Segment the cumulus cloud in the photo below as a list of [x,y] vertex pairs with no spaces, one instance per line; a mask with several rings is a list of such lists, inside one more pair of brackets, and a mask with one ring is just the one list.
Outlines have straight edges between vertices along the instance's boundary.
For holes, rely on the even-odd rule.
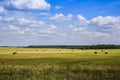
[[8,29],[14,31],[19,31],[21,29],[19,27],[11,25],[10,26],[9,24]]
[[74,41],[77,41],[73,43],[81,44],[79,43],[83,44],[94,43],[96,40],[96,43],[100,44],[99,43],[99,39],[101,39],[101,41],[105,42],[102,40],[104,40],[108,41],[104,38],[108,37],[106,38],[110,37],[110,34],[108,33],[100,32],[96,31],[92,31],[87,28],[83,27],[80,27],[78,24],[77,26],[73,25],[70,25],[68,26],[69,30],[69,37],[72,43]]
[[5,22],[6,24],[9,23],[13,23],[11,22],[15,20],[15,18],[13,17],[4,17],[0,16],[0,22],[2,26]]
[[102,17],[104,16],[99,16],[97,17],[96,17],[92,19],[91,18],[91,22],[90,20],[91,24],[102,25],[100,26],[105,25],[111,25],[120,24],[120,16],[117,17],[111,16]]
[[[69,34],[66,36],[70,38],[67,38],[71,41],[69,42],[74,42],[76,44],[91,44],[89,43],[96,44],[109,44],[114,43],[112,44],[119,42],[120,38],[119,39],[120,35],[119,37],[120,33],[120,20],[119,16],[104,16],[106,17],[100,16],[94,17],[90,19],[86,19],[86,18],[80,15],[79,16],[77,15],[78,22],[76,25],[75,23],[71,25],[68,26],[67,34]],[[114,38],[111,38],[112,37]]]
[[84,27],[77,27],[73,25],[69,25],[68,28],[72,30],[74,32],[85,32],[86,30],[86,28]]
[[110,35],[108,33],[98,32],[91,32],[90,35],[90,37],[93,37],[91,38],[96,37],[94,38],[99,37],[106,37]]
[[29,27],[32,27],[43,26],[45,23],[42,21],[31,20],[23,18],[19,18],[21,19],[18,19],[18,23],[19,25],[23,25],[24,26],[29,25]]
[[96,17],[92,19],[89,21],[89,25],[93,27],[94,29],[95,27],[97,31],[103,32],[111,34],[116,33],[118,34],[119,31],[117,30],[120,30],[119,27],[120,29],[120,16],[115,17],[113,16],[108,16],[102,17],[104,16],[100,16]]
[[[69,14],[65,16],[66,15],[60,14],[56,14],[51,17],[50,20],[41,20],[25,18],[5,17],[1,17],[0,15],[0,21],[1,27],[0,31],[2,31],[1,34],[5,31],[5,34],[7,31],[8,35],[10,32],[11,36],[14,34],[17,36],[21,36],[27,38],[29,37],[40,38],[36,40],[40,40],[41,38],[50,39],[52,42],[52,40],[56,40],[58,43],[63,41],[65,43],[73,43],[80,44],[85,43],[83,44],[92,43],[96,43],[98,44],[103,42],[108,43],[113,41],[115,42],[119,42],[120,38],[119,39],[120,31],[120,17],[118,16],[100,16],[94,17],[90,19],[88,19],[84,17],[81,15],[77,15],[75,22],[76,23],[72,22],[71,24],[66,22],[68,21],[71,20],[72,17]],[[52,24],[52,20],[59,21],[63,21],[67,23],[64,25],[65,27],[62,25],[59,25],[59,23]],[[47,21],[51,21],[51,22],[47,22]],[[63,23],[61,22],[60,22],[60,24]],[[113,39],[110,38],[113,37]],[[54,44],[54,41],[53,42]]]
[[0,14],[6,14],[7,12],[6,8],[5,10],[4,7],[0,7]]
[[55,6],[55,9],[61,9],[63,7],[61,6]]
[[61,14],[55,14],[54,16],[50,17],[50,20],[61,21],[68,21],[72,19],[72,14],[68,14],[66,17],[64,14],[60,13]]
[[48,35],[55,36],[51,34],[57,34],[54,32],[57,32],[57,27],[56,26],[52,24],[48,24],[42,21],[33,20],[22,18],[19,19],[14,19],[15,23],[10,24],[12,23],[8,21],[10,20],[7,20],[5,24],[3,24],[5,23],[1,24],[5,26],[2,26],[2,29],[11,33],[16,34],[22,35],[27,36],[25,35],[29,36],[33,36],[40,37],[42,35],[44,35],[45,38],[45,34],[47,37]]
[[50,34],[51,34],[55,32],[57,28],[55,25],[49,25],[49,27],[44,29],[43,27],[40,31],[39,29],[39,33],[42,33],[45,34],[43,33],[47,34],[45,33]]
[[98,16],[91,19],[87,19],[81,15],[77,15],[79,25],[86,27],[91,30],[93,29],[93,31],[95,31],[107,33],[112,33],[119,30],[120,26],[120,16],[115,16],[117,17],[113,16],[108,16],[102,17],[104,16]]
[[26,34],[26,32],[19,27],[14,25],[8,25],[7,27],[3,27],[3,30],[6,30],[10,32],[10,33],[22,35]]
[[83,25],[87,25],[89,22],[86,18],[81,15],[77,15],[77,17],[79,21],[80,24]]
[[51,5],[44,0],[6,0],[5,2],[4,0],[4,4],[8,7],[11,7],[16,9],[25,10],[49,10],[51,6]]
[[79,24],[86,25],[95,25],[99,26],[110,25],[108,26],[113,25],[120,24],[120,16],[114,17],[116,16],[108,16],[102,17],[104,16],[98,16],[93,18],[89,20],[84,17],[81,15],[77,15],[78,21],[79,19]]
[[1,22],[2,18],[0,15],[0,20]]
[[4,18],[3,21],[7,22],[11,22],[15,20],[15,18],[13,17],[6,17],[8,18]]

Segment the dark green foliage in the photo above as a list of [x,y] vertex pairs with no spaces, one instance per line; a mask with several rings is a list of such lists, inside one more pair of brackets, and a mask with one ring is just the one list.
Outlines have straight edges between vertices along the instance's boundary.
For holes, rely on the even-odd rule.
[[90,49],[120,49],[120,45],[43,45],[39,46],[33,45],[34,46],[29,46],[25,48],[57,48],[70,49],[83,49],[81,50]]

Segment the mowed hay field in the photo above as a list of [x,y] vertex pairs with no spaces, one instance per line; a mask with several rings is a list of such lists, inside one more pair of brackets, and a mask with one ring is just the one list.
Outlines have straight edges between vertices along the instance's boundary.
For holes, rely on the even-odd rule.
[[[0,80],[120,80],[120,49],[102,50],[88,50],[70,49],[57,49],[39,48],[0,48]],[[107,52],[107,54],[104,53]]]

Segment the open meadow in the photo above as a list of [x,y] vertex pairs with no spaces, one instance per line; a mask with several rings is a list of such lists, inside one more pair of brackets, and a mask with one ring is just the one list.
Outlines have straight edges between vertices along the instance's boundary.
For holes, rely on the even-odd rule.
[[120,80],[120,49],[104,49],[88,50],[70,49],[58,49],[40,48],[0,48],[0,80]]

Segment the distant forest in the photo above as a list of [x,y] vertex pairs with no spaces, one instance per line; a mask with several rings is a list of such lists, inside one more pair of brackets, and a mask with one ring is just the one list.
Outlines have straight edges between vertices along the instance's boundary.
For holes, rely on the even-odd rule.
[[32,45],[28,46],[0,46],[1,47],[11,47],[24,48],[54,48],[67,49],[84,49],[82,50],[87,49],[120,49],[120,45]]
[[55,48],[68,49],[84,49],[82,50],[87,49],[120,49],[120,45],[33,45],[25,47],[28,48]]

